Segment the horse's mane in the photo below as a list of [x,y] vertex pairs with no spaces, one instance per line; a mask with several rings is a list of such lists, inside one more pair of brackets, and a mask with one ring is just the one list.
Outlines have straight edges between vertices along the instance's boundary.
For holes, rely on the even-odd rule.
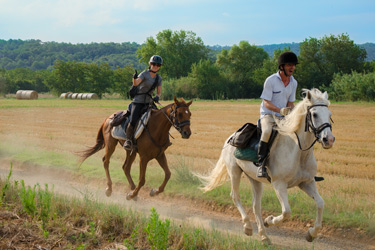
[[[306,89],[302,89],[302,94],[306,94],[305,95],[304,99],[296,105],[289,115],[285,116],[285,118],[281,120],[275,119],[278,127],[277,129],[279,133],[284,134],[291,134],[297,131],[300,127],[305,118],[307,113],[308,107],[315,104],[319,104],[330,105],[330,101],[326,98],[325,93],[323,93],[319,90],[315,88],[310,90]],[[310,100],[308,97],[307,92],[309,92],[311,96]]]
[[[159,109],[152,110],[153,113],[158,112],[162,112],[162,110],[166,110],[170,108],[174,103],[175,102],[171,103]],[[185,99],[181,97],[182,98],[178,98],[177,100],[179,104],[180,103],[186,104],[186,103]]]

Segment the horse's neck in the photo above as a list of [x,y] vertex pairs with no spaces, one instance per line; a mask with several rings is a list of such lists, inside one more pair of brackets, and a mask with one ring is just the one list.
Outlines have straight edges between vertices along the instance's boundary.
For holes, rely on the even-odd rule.
[[298,140],[299,140],[301,145],[302,149],[306,149],[310,147],[314,141],[316,139],[315,138],[314,134],[309,131],[305,131],[306,122],[305,119],[301,122],[299,129],[294,133],[289,135],[285,135],[279,134],[279,138],[277,142],[278,145],[283,145],[290,144],[290,148],[293,150],[300,151],[301,154],[310,152],[313,148],[309,149],[311,150],[302,151],[299,146]]
[[169,117],[168,108],[170,106],[168,106],[164,109],[163,109],[156,111],[153,113],[152,114],[149,125],[150,125],[150,129],[157,131],[159,134],[163,134],[164,131],[167,135],[172,125],[169,119],[167,118]]

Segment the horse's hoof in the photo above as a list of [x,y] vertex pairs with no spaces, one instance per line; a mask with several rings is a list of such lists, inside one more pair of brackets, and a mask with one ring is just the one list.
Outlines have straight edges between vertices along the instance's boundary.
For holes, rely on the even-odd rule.
[[271,240],[267,237],[266,236],[262,236],[261,238],[262,244],[267,245],[272,245],[272,244]]
[[307,231],[306,237],[305,237],[308,242],[312,242],[314,239],[311,235],[309,231]]
[[252,236],[253,232],[252,228],[249,228],[244,226],[244,230],[243,228],[245,234],[248,236]]
[[132,193],[128,193],[126,196],[126,199],[129,200],[137,201],[138,200],[138,196],[133,196],[133,194]]
[[264,221],[264,226],[268,228],[270,225],[271,227],[271,222],[273,218],[272,214],[271,216],[268,216]]
[[152,197],[158,194],[158,189],[155,189],[155,188],[150,191],[150,196]]
[[108,189],[107,188],[105,193],[107,197],[110,197],[112,193],[112,190]]

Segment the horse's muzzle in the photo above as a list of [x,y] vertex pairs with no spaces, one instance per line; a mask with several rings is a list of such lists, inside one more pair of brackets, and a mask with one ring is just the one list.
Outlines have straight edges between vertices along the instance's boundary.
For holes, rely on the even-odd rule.
[[321,143],[324,149],[328,149],[332,147],[335,141],[335,137],[332,135],[328,135],[326,136],[321,139]]
[[182,132],[181,130],[181,135],[183,139],[188,139],[190,137],[191,133],[191,131],[190,130],[186,130],[186,132],[184,129]]

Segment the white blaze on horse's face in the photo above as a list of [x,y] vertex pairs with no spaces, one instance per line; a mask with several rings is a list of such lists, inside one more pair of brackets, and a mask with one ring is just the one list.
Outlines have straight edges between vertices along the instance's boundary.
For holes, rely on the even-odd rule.
[[[311,115],[312,125],[316,128],[318,128],[324,124],[331,124],[331,112],[328,108],[327,106],[314,106],[316,107],[312,107],[310,111]],[[335,141],[335,137],[333,136],[331,126],[329,127],[325,127],[319,134],[319,139],[318,141],[322,144],[323,148],[328,149],[332,147]]]

